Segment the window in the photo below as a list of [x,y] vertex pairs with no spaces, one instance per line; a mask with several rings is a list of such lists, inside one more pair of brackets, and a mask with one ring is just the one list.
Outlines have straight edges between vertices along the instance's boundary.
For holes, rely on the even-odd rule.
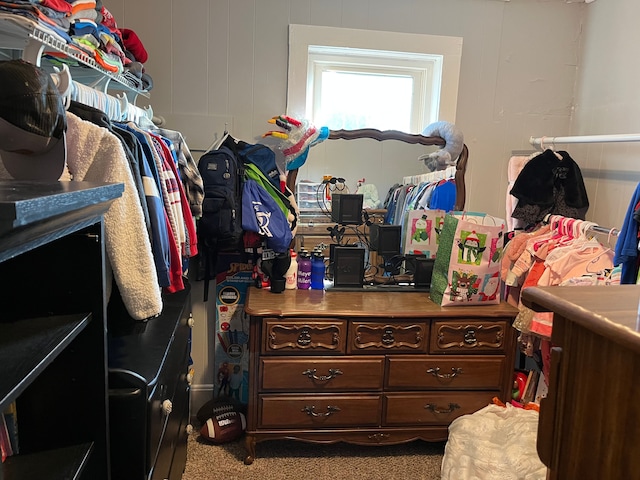
[[462,38],[311,26],[291,25],[289,43],[289,76],[287,112],[291,115],[309,119],[317,125],[325,125],[332,129],[344,129],[375,128],[381,130],[398,130],[410,133],[420,133],[425,126],[438,120],[454,122],[457,102],[457,91],[462,42]]

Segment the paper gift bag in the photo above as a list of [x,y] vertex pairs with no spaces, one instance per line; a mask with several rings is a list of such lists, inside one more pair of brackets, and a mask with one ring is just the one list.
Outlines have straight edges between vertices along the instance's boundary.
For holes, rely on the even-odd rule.
[[450,212],[445,216],[442,232],[440,233],[438,250],[434,264],[430,294],[432,302],[443,306],[482,305],[499,303],[501,299],[500,288],[500,262],[503,246],[503,239],[506,227],[504,220],[483,213],[469,212]]
[[437,252],[439,240],[439,236],[446,212],[443,210],[430,210],[421,209],[417,210],[409,210],[406,215],[404,233],[404,254],[424,254],[428,258],[435,258]]

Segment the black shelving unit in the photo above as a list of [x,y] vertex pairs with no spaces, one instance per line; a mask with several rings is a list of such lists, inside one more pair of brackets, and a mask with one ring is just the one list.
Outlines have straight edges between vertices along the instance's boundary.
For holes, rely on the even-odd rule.
[[108,410],[106,323],[105,257],[103,215],[113,200],[122,195],[124,185],[77,182],[58,182],[51,184],[20,182],[0,182],[0,355],[0,406],[3,410],[12,403],[16,404],[19,441],[19,454],[10,457],[2,464],[0,474],[5,479],[110,479]]

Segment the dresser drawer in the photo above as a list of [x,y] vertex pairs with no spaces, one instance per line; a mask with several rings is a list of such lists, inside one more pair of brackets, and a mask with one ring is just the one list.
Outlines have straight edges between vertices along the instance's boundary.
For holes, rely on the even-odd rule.
[[484,355],[480,356],[408,356],[391,356],[387,358],[387,377],[385,388],[390,389],[463,389],[501,390],[503,382],[503,373],[505,369],[505,357]]
[[307,395],[303,396],[283,395],[259,395],[259,427],[286,428],[318,428],[380,426],[382,406],[382,395]]
[[402,322],[394,323],[353,321],[350,330],[347,350],[348,354],[369,353],[386,353],[419,352],[426,353],[429,325],[425,322]]
[[260,359],[260,389],[274,391],[306,391],[313,392],[343,390],[381,390],[382,386],[384,367],[384,356],[359,356],[357,357],[308,357],[302,358],[280,357],[264,357]]
[[512,327],[507,319],[488,320],[472,319],[435,321],[431,324],[430,353],[476,353],[480,352],[493,353],[504,353],[507,335]]
[[347,320],[333,319],[316,319],[310,318],[293,320],[285,319],[264,319],[262,346],[262,353],[271,354],[293,353],[298,354],[344,354],[347,330]]
[[383,426],[447,425],[462,415],[473,413],[490,404],[496,392],[432,392],[420,394],[389,394],[385,396],[385,409],[383,419]]

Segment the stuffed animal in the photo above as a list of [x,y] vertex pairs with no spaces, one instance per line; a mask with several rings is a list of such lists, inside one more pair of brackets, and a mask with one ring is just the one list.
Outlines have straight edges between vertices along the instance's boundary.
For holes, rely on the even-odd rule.
[[363,195],[363,209],[375,209],[380,207],[380,203],[379,196],[376,186],[373,184],[368,184],[358,183],[358,187],[356,193]]
[[422,135],[427,136],[437,136],[445,139],[445,145],[440,149],[429,154],[422,155],[417,159],[424,162],[429,171],[444,170],[448,166],[455,165],[463,149],[464,141],[464,137],[462,131],[453,124],[445,121],[439,121],[429,125],[423,130]]

